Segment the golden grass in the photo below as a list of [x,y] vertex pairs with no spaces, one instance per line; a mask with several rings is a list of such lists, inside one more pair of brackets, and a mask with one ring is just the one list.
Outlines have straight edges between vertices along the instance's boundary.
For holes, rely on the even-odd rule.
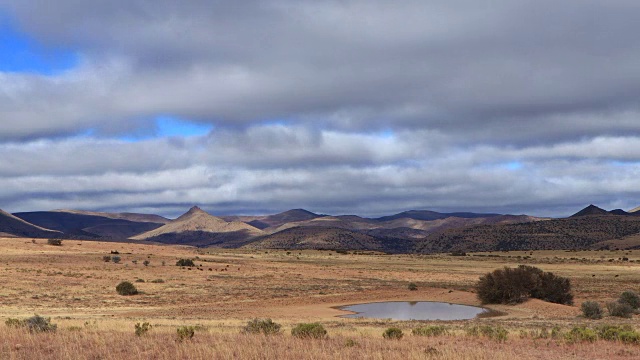
[[[640,347],[609,342],[573,345],[549,340],[519,339],[518,332],[559,325],[566,329],[576,325],[599,323],[578,318],[580,308],[546,303],[534,300],[515,306],[498,305],[490,307],[508,314],[500,317],[446,323],[457,335],[433,338],[407,337],[395,342],[382,339],[382,331],[388,326],[398,326],[408,333],[425,322],[398,322],[383,320],[337,318],[344,312],[333,307],[362,302],[399,300],[416,301],[443,301],[473,305],[480,305],[471,290],[480,275],[500,267],[530,264],[572,279],[577,306],[584,300],[609,301],[627,289],[640,290],[640,251],[551,251],[478,253],[471,256],[425,255],[340,254],[330,251],[304,251],[200,250],[188,247],[65,240],[60,247],[46,245],[46,240],[0,239],[0,321],[37,314],[51,318],[59,327],[57,334],[30,334],[22,329],[10,329],[0,323],[0,359],[169,359],[284,358],[317,359],[367,358],[376,359],[424,359],[436,354],[443,359],[502,359],[633,358],[639,355]],[[269,317],[282,324],[286,334],[298,322],[321,321],[327,328],[331,338],[321,341],[301,341],[286,335],[269,338],[239,335],[242,326],[253,317]],[[463,328],[471,324],[492,324],[506,327],[511,335],[506,343],[463,336]],[[194,342],[180,343],[175,342],[175,328],[184,325],[199,325]],[[143,294],[128,297],[118,296],[114,287],[124,279],[133,282]],[[133,335],[134,323],[147,321],[155,326],[150,335],[139,339]],[[189,270],[174,265],[179,258],[197,258],[195,262],[202,267]],[[123,261],[119,264],[106,263],[101,258],[116,249]],[[631,323],[637,321],[608,318],[599,322]],[[418,291],[407,290],[408,282],[417,283]],[[347,339],[353,339],[358,346],[346,346]],[[163,283],[152,283],[153,279],[163,279]],[[143,260],[150,260],[149,267],[142,264]]]
[[640,356],[640,347],[628,346],[615,342],[604,342],[568,344],[561,341],[544,339],[512,338],[503,343],[487,339],[462,336],[448,336],[428,337],[406,336],[400,340],[386,340],[380,336],[351,336],[337,335],[321,340],[297,339],[285,334],[273,336],[247,335],[236,333],[218,334],[198,331],[192,340],[179,342],[174,333],[153,331],[138,338],[132,332],[102,331],[59,331],[54,334],[30,334],[22,329],[2,328],[0,332],[0,359],[88,359],[160,359],[337,359],[383,359],[387,360],[402,359],[489,359],[493,360],[532,359],[628,359]]

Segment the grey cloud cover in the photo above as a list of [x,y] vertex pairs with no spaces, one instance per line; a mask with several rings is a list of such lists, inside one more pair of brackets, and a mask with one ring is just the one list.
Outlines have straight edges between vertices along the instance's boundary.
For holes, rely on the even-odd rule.
[[[635,1],[388,1],[384,0],[316,1],[90,1],[0,0],[0,9],[9,14],[19,27],[46,45],[76,48],[81,60],[79,67],[53,76],[0,72],[0,156],[7,161],[0,162],[0,207],[13,211],[66,207],[121,210],[138,209],[177,215],[184,204],[199,203],[218,213],[272,211],[304,206],[314,211],[374,215],[416,208],[526,212],[541,215],[565,215],[592,201],[604,207],[634,207],[640,204],[636,183],[640,161],[640,41],[640,5]],[[162,113],[216,126],[208,136],[124,142],[116,137],[152,125],[151,120]],[[93,136],[74,136],[92,130]]]

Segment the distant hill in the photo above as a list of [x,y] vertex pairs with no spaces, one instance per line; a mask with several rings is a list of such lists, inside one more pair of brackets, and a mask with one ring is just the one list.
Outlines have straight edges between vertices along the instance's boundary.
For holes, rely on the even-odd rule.
[[431,234],[417,241],[416,251],[422,253],[463,251],[536,250],[567,249],[589,249],[601,242],[624,237],[640,233],[640,218],[632,216],[614,216],[605,211],[606,215],[588,215],[576,216],[564,219],[557,219],[516,224],[485,225],[463,228],[452,229]]
[[410,210],[393,215],[380,217],[373,220],[380,221],[388,221],[403,218],[405,218],[417,220],[430,221],[448,218],[450,217],[465,218],[483,218],[497,216],[501,214],[485,214],[466,212],[445,213],[441,213],[433,211],[425,210]]
[[37,238],[58,238],[63,236],[62,232],[44,228],[28,222],[4,211],[0,210],[0,233],[4,236],[26,237]]
[[118,213],[98,212],[79,210],[69,210],[63,209],[61,210],[56,210],[53,212],[59,212],[83,215],[97,216],[106,218],[122,220],[126,220],[134,222],[146,222],[151,223],[166,224],[170,222],[171,220],[161,216],[153,214],[129,213],[128,212]]
[[607,215],[611,214],[607,211],[603,209],[592,204],[572,215],[571,216],[571,217],[592,216],[597,216]]
[[[155,215],[133,214],[117,214],[101,213],[78,211],[42,211],[40,212],[26,212],[13,214],[26,221],[42,227],[62,232],[68,237],[82,239],[126,239],[132,236],[155,229],[163,225],[155,221],[165,219]],[[134,219],[150,219],[155,222],[146,222],[127,220],[125,218]]]
[[292,209],[278,214],[261,216],[221,216],[221,218],[227,221],[241,221],[260,229],[272,228],[281,226],[288,223],[311,220],[322,216],[303,209]]
[[279,232],[259,238],[244,247],[255,249],[288,249],[292,250],[311,249],[327,249],[336,250],[340,249],[349,250],[377,250],[382,251],[384,247],[381,241],[375,237],[357,232],[344,229],[325,227],[299,227],[289,228]]
[[197,207],[193,207],[189,211],[178,218],[154,230],[132,237],[133,240],[148,240],[156,242],[200,246],[237,247],[245,244],[252,238],[262,235],[264,233],[259,229],[240,221],[233,221],[229,222],[209,214]]

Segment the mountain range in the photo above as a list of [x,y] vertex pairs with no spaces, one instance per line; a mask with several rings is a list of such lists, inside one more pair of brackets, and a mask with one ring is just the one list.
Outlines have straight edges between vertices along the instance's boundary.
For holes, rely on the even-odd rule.
[[214,216],[195,206],[177,219],[171,220],[154,214],[116,213],[64,210],[25,212],[10,214],[0,210],[0,237],[63,238],[86,240],[147,241],[169,244],[179,244],[203,247],[270,249],[316,249],[367,250],[391,253],[421,253],[475,251],[604,248],[616,247],[631,248],[640,247],[640,207],[627,212],[620,209],[607,211],[594,205],[590,205],[567,218],[555,219],[530,216],[464,212],[442,213],[426,210],[413,210],[376,218],[367,218],[354,215],[320,215],[303,209],[294,209],[277,214],[258,216]]

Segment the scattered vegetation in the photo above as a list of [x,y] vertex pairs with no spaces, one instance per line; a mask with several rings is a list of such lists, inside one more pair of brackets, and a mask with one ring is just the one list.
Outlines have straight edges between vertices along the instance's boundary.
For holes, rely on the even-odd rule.
[[109,262],[111,261],[111,257],[110,255],[106,255],[102,257],[102,260],[105,262]]
[[483,325],[481,326],[474,326],[467,329],[467,335],[476,337],[481,336],[489,338],[497,341],[502,342],[506,341],[508,337],[508,331],[501,326],[493,327],[489,325]]
[[116,290],[118,294],[125,296],[135,295],[139,293],[137,289],[132,283],[127,281],[123,281],[116,286]]
[[614,302],[610,302],[606,305],[610,316],[616,317],[627,318],[631,318],[634,311],[632,307],[629,304],[616,301]]
[[25,319],[8,318],[5,322],[6,327],[21,328],[25,328],[29,330],[29,332],[35,333],[48,332],[55,332],[57,329],[57,325],[52,323],[51,322],[51,318],[45,318],[38,315],[33,315],[35,316]]
[[426,326],[418,328],[413,329],[412,331],[412,335],[421,336],[439,336],[444,335],[448,333],[448,331],[445,326],[439,325],[433,325],[431,326]]
[[640,306],[640,298],[637,293],[634,292],[630,290],[628,290],[623,292],[620,296],[618,300],[618,302],[624,304],[628,304],[632,309],[637,310]]
[[178,341],[183,342],[181,341],[189,340],[193,338],[195,334],[195,327],[193,326],[182,326],[177,329],[177,333]]
[[152,283],[162,283],[166,282],[162,279],[155,279],[150,281]]
[[569,279],[557,276],[550,272],[545,272],[538,268],[531,266],[521,265],[516,268],[512,268],[506,267],[481,276],[476,286],[477,295],[483,304],[494,303],[510,304],[521,302],[531,297],[554,303],[565,304],[573,304],[573,298]]
[[383,337],[386,339],[393,339],[398,340],[402,338],[404,334],[403,333],[401,329],[394,327],[390,327],[392,328],[387,328],[383,333]]
[[148,260],[144,260],[143,263],[144,266],[148,266],[150,263],[150,261]]
[[412,282],[408,284],[408,290],[412,291],[416,291],[418,288],[416,284]]
[[592,301],[586,301],[581,304],[581,310],[584,317],[590,319],[601,319],[603,316],[603,310],[601,306],[598,302]]
[[250,320],[244,328],[243,327],[243,332],[249,334],[259,334],[261,333],[265,335],[271,335],[280,333],[281,325],[274,322],[270,318],[264,319],[259,319],[255,318],[257,319]]
[[295,326],[291,331],[291,335],[298,338],[313,338],[318,339],[323,338],[327,336],[327,332],[321,324],[317,323],[302,323]]
[[136,323],[135,326],[135,335],[138,336],[142,336],[146,334],[151,330],[152,326],[147,322],[143,322],[145,323]]
[[176,262],[176,266],[189,267],[194,267],[195,265],[192,259],[180,259]]
[[62,246],[62,240],[60,239],[48,239],[47,242],[48,245],[57,246]]
[[119,256],[112,256],[111,261],[112,259],[112,262],[116,263],[120,263],[121,259],[121,257]]
[[584,326],[577,326],[568,332],[564,334],[564,338],[566,341],[571,343],[584,341],[589,342],[593,342],[597,340],[597,333],[592,329],[588,328]]

